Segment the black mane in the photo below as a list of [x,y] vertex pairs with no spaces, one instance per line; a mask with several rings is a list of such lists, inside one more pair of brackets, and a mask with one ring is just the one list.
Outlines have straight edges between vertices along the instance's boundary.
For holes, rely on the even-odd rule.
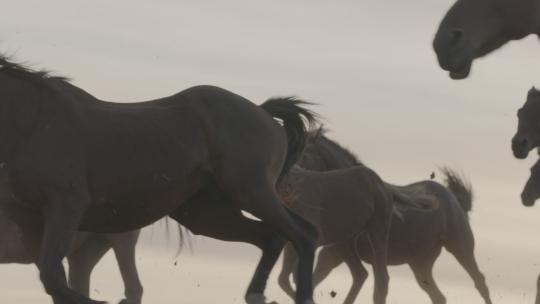
[[30,80],[38,80],[45,81],[53,79],[54,80],[69,81],[70,79],[66,77],[55,75],[53,75],[51,71],[47,70],[36,70],[29,67],[21,63],[17,63],[13,61],[10,57],[4,54],[0,54],[0,72],[10,73],[11,74],[20,76]]
[[325,135],[326,130],[321,127],[320,129],[310,132],[310,138],[304,152],[304,157],[300,163],[301,166],[311,170],[332,170],[352,167],[353,166],[365,166],[353,153]]

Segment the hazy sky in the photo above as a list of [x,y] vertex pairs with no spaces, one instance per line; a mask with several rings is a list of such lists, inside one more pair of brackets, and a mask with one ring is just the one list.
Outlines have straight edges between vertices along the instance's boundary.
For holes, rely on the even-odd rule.
[[[195,84],[213,84],[229,89],[258,103],[274,95],[294,95],[321,104],[314,109],[325,117],[325,125],[333,131],[329,135],[348,146],[387,181],[402,184],[424,179],[439,165],[449,165],[464,172],[472,181],[476,191],[475,205],[471,218],[477,241],[477,255],[496,303],[533,303],[536,276],[540,271],[540,208],[526,209],[520,205],[519,194],[535,156],[526,161],[513,160],[509,142],[516,128],[516,111],[523,103],[528,89],[539,82],[540,51],[536,37],[509,44],[502,50],[476,63],[469,80],[455,82],[439,69],[430,44],[439,20],[452,1],[447,0],[263,1],[172,1],[82,0],[40,1],[4,1],[0,23],[0,48],[19,59],[73,78],[73,82],[102,99],[117,101],[137,101],[169,95]],[[166,249],[158,231],[152,240],[147,232],[143,238],[139,260],[148,303],[210,303],[219,299],[224,303],[239,303],[256,261],[258,251],[239,244],[228,244],[197,238],[194,256],[180,256],[178,267],[173,266],[175,246]],[[43,302],[42,290],[32,267],[0,266],[0,299],[12,303],[35,304]],[[481,303],[471,281],[453,259],[445,253],[436,265],[437,281],[452,303]],[[427,297],[420,291],[406,266],[391,269],[390,303],[428,302]],[[110,299],[121,295],[121,287],[111,255],[96,271],[94,297]],[[346,272],[340,271],[316,293],[323,303],[339,303],[349,283]],[[277,289],[273,276],[268,296],[286,303],[284,295]],[[370,299],[371,283],[371,279],[362,292],[362,300]],[[332,288],[339,292],[335,300],[326,296]]]

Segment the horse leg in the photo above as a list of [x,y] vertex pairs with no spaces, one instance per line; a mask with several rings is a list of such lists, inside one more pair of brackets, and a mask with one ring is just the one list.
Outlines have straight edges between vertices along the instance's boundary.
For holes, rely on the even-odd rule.
[[75,237],[84,209],[83,207],[88,205],[89,200],[87,196],[80,195],[74,191],[70,191],[64,193],[55,195],[49,203],[43,210],[44,219],[43,234],[39,259],[37,264],[40,274],[40,278],[47,293],[52,297],[54,304],[92,304],[105,303],[107,302],[94,301],[77,293],[69,288],[67,283],[65,271],[61,261],[68,253],[71,245]]
[[474,254],[474,236],[467,222],[459,226],[461,229],[456,232],[456,237],[450,238],[445,246],[448,251],[454,255],[457,260],[467,272],[474,282],[476,288],[484,300],[486,304],[491,304],[492,302],[489,290],[486,284],[484,276],[479,269]]
[[67,257],[69,266],[69,274],[68,276],[70,288],[87,297],[89,296],[90,286],[90,281],[91,273],[95,266],[110,248],[110,245],[101,236],[93,235],[86,239],[78,250]]
[[312,294],[312,276],[314,257],[316,247],[317,235],[317,231],[314,226],[299,216],[286,209],[279,197],[276,193],[272,183],[263,180],[259,183],[254,183],[254,185],[269,185],[266,187],[251,187],[243,185],[234,192],[230,193],[233,200],[239,209],[247,211],[273,227],[289,240],[294,246],[299,257],[298,267],[298,280],[296,298],[296,304],[306,304],[313,303]]
[[536,283],[537,289],[536,297],[535,301],[535,304],[540,304],[540,275],[537,279],[537,285]]
[[431,257],[427,258],[421,258],[409,263],[409,265],[413,272],[417,281],[420,286],[429,296],[433,304],[446,304],[446,299],[438,287],[433,277],[433,267],[436,260],[440,253],[440,248],[438,252]]
[[388,293],[389,277],[387,267],[387,255],[389,223],[376,221],[369,227],[368,238],[372,250],[374,279],[375,283],[374,294],[374,304],[382,304],[386,303],[386,298]]
[[451,247],[447,246],[447,249],[451,252],[473,280],[476,288],[479,292],[481,296],[484,300],[486,304],[492,304],[492,299],[491,301],[489,290],[485,281],[485,277],[484,276],[479,269],[478,265],[474,256],[474,243],[468,242],[462,242],[461,246],[453,246]]
[[298,261],[296,253],[291,243],[287,243],[283,251],[283,259],[282,268],[280,273],[278,277],[278,283],[281,288],[286,294],[292,298],[295,296],[295,292],[290,281],[291,273],[296,277],[295,270]]
[[125,298],[119,304],[140,304],[142,299],[143,291],[143,287],[140,281],[136,264],[136,247],[140,231],[141,230],[131,231],[131,232],[116,234],[108,234],[107,237],[113,249],[125,287]]
[[[331,271],[340,265],[344,261],[337,249],[338,245],[323,247],[320,251],[318,255],[317,262],[313,275],[314,288],[320,284],[323,280],[327,278]],[[293,278],[296,285],[297,283],[296,270],[292,269],[297,263],[297,256],[295,251],[293,247],[290,247],[291,253],[294,259],[294,263],[291,267],[291,271],[293,274]],[[294,291],[291,286],[292,297],[294,295]],[[289,287],[291,283],[288,281]],[[287,246],[285,249],[288,250]]]
[[271,271],[278,259],[285,242],[278,234],[265,223],[247,218],[234,206],[222,198],[210,197],[199,198],[197,202],[189,202],[190,206],[188,209],[182,208],[175,211],[170,216],[195,234],[202,235],[225,241],[246,242],[254,245],[262,250],[262,256],[247,290],[245,297],[247,303],[252,304],[258,304],[265,303],[264,291]]
[[344,244],[340,246],[339,252],[349,269],[351,273],[353,281],[352,280],[352,285],[344,301],[344,304],[353,304],[359,293],[364,283],[368,276],[368,272],[363,265],[358,255],[356,248],[357,245],[356,240],[352,240],[349,244]]
[[343,258],[337,250],[336,246],[326,246],[321,249],[318,255],[318,259],[315,268],[313,276],[314,288],[318,286],[322,281],[326,279],[333,269],[337,268],[343,262]]

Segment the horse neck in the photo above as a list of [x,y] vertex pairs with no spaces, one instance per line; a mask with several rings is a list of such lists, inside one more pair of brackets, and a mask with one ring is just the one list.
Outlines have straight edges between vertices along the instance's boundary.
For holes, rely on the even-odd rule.
[[0,162],[4,162],[8,161],[15,156],[17,148],[25,139],[31,135],[38,121],[42,108],[42,101],[50,99],[43,88],[39,85],[33,84],[32,81],[28,81],[14,76],[2,75],[0,82],[2,84],[4,95],[0,97],[4,101],[0,105]]

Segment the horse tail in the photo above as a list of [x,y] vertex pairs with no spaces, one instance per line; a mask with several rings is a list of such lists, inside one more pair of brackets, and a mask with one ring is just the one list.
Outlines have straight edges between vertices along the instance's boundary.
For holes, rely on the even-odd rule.
[[440,206],[438,200],[433,196],[422,192],[418,190],[414,190],[412,191],[403,186],[399,186],[390,184],[385,182],[385,185],[392,195],[395,209],[394,211],[398,216],[401,210],[413,209],[421,211],[430,211],[437,210]]
[[472,210],[473,194],[472,186],[469,181],[468,181],[455,171],[447,167],[439,168],[445,177],[444,181],[446,186],[454,195],[461,206],[466,212],[470,212]]
[[296,162],[300,159],[308,139],[310,130],[314,127],[318,120],[318,115],[305,107],[314,104],[292,97],[284,97],[280,98],[272,98],[259,105],[274,118],[280,119],[288,137],[288,149],[287,154],[280,178],[287,174]]

